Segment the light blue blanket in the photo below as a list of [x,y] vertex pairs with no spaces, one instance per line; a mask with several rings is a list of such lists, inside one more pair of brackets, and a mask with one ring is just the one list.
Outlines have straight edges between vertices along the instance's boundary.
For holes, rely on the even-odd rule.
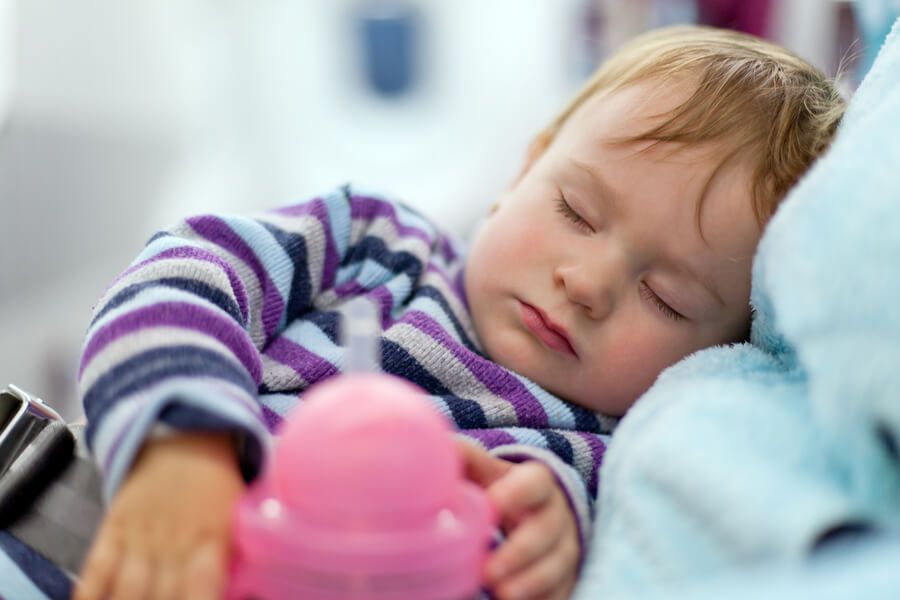
[[[898,20],[854,98],[833,146],[791,193],[768,226],[754,262],[752,303],[756,311],[750,344],[701,351],[669,369],[624,418],[612,440],[601,471],[601,494],[593,544],[576,599],[611,598],[900,598],[900,232],[900,24]],[[851,543],[838,533],[861,527],[871,532]]]

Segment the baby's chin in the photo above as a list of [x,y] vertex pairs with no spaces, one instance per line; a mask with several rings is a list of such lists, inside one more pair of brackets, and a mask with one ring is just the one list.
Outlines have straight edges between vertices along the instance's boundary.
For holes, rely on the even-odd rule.
[[[633,391],[614,389],[614,386],[608,386],[598,383],[587,385],[581,383],[574,377],[557,378],[562,381],[543,381],[538,377],[529,377],[537,384],[562,400],[593,412],[612,417],[620,417],[624,415],[643,393],[646,389],[637,394]],[[599,390],[596,394],[587,389]]]

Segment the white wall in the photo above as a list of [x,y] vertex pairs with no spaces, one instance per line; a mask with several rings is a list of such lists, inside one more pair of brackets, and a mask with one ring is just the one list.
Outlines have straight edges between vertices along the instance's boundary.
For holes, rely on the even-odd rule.
[[[93,304],[111,278],[125,266],[152,232],[180,216],[204,210],[249,210],[298,198],[350,180],[397,194],[449,228],[462,234],[514,176],[530,139],[577,84],[573,37],[580,0],[410,0],[424,16],[422,54],[425,78],[414,95],[392,102],[368,95],[361,82],[352,16],[362,0],[23,0],[18,2],[14,41],[15,96],[7,129],[0,134],[0,365],[0,387],[11,380],[57,403],[75,400],[72,386],[78,349]],[[10,0],[0,0],[0,32],[2,27]]]
[[0,132],[6,122],[12,99],[14,78],[13,69],[15,63],[14,48],[14,28],[15,8],[13,0],[0,0]]

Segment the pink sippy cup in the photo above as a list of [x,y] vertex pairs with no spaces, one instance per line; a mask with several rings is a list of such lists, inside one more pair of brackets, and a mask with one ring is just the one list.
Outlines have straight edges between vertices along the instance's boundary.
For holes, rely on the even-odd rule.
[[[234,557],[228,598],[338,600],[455,600],[477,596],[481,570],[494,524],[494,515],[482,490],[464,477],[462,460],[452,438],[452,427],[422,398],[424,392],[404,380],[375,372],[356,372],[315,385],[284,423],[270,460],[263,473],[237,505],[233,522]],[[345,327],[349,336],[350,362],[374,364],[373,358],[365,359],[365,344],[374,345],[373,337],[359,330],[371,322],[359,316],[363,303],[357,302]]]

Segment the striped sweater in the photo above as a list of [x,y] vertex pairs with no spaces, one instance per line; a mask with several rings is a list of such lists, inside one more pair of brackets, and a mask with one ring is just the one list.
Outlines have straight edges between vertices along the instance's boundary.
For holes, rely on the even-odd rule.
[[345,187],[305,203],[280,208],[256,217],[198,215],[154,236],[130,267],[110,285],[95,308],[79,368],[79,384],[88,421],[87,440],[104,474],[104,494],[110,499],[122,481],[145,438],[162,428],[234,431],[239,441],[240,464],[248,479],[258,473],[271,440],[271,433],[310,385],[341,372],[346,358],[337,329],[347,301],[363,294],[380,309],[382,369],[423,387],[430,402],[455,424],[458,431],[499,456],[514,461],[538,459],[550,467],[569,496],[583,544],[588,536],[598,484],[598,470],[614,420],[565,402],[524,377],[488,360],[478,342],[467,309],[463,281],[464,258],[459,245],[407,207]]

